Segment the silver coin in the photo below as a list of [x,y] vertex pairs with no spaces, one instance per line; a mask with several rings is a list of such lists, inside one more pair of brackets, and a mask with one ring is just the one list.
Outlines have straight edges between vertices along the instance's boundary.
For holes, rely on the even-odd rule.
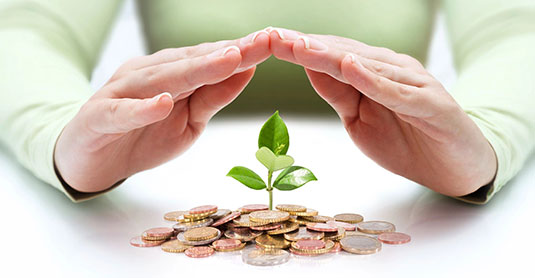
[[262,235],[264,233],[261,231],[253,231],[247,228],[245,229],[247,230],[238,229],[240,230],[234,229],[229,229],[225,231],[224,235],[228,238],[234,239],[238,239],[244,242],[255,240],[258,236]]
[[394,224],[384,221],[364,221],[366,222],[361,222],[356,224],[357,226],[357,230],[364,233],[373,234],[378,234],[386,232],[394,232],[395,228]]
[[381,243],[377,239],[367,236],[354,235],[356,236],[349,236],[344,238],[340,240],[340,242],[342,249],[348,252],[356,254],[372,254],[377,252],[381,250]]
[[229,215],[232,211],[228,209],[218,209],[217,212],[209,216],[211,218],[215,220],[217,220],[225,216]]
[[196,241],[192,241],[186,240],[184,236],[184,232],[182,232],[177,235],[177,239],[183,243],[187,245],[191,245],[195,246],[202,245],[206,245],[211,243],[220,238],[222,233],[218,229],[217,236],[211,239],[207,240]]
[[180,223],[173,225],[173,229],[177,232],[183,232],[194,228],[205,227],[209,226],[215,221],[211,218],[206,218],[201,220],[192,222]]
[[305,227],[300,227],[297,231],[289,233],[284,234],[284,238],[290,241],[295,241],[303,239],[321,239],[324,237],[325,233],[323,232],[319,232],[307,230],[307,228]]
[[282,264],[287,262],[290,257],[290,253],[284,250],[280,249],[254,249],[250,250],[242,252],[242,258],[243,262],[251,265],[260,266],[272,266]]

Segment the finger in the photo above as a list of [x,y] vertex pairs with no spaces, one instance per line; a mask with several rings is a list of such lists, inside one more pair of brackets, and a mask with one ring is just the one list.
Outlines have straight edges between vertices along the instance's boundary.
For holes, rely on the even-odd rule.
[[154,97],[145,99],[131,99],[127,98],[119,99],[103,99],[100,103],[93,105],[93,110],[88,112],[92,114],[88,119],[88,127],[98,134],[122,134],[151,124],[162,120],[166,118],[172,110],[174,103],[169,93],[163,93]]
[[276,58],[293,63],[297,63],[296,62],[293,52],[293,44],[302,33],[294,31],[288,33],[285,29],[269,27],[265,29],[270,33],[270,47],[271,51]]
[[130,97],[137,98],[142,98],[151,97],[163,91],[170,92],[175,100],[180,99],[180,94],[187,94],[196,89],[204,85],[217,83],[230,77],[240,64],[242,59],[239,49],[233,45],[223,50],[219,50],[208,55],[189,59],[180,60],[175,62],[156,65],[133,72],[109,84],[107,89],[111,90],[113,96],[120,98]]
[[243,58],[239,69],[246,69],[266,59],[270,56],[269,45],[269,35],[265,30],[261,30],[238,39],[204,43],[198,45],[178,48],[170,48],[161,50],[150,55],[137,57],[132,59],[124,64],[119,71],[127,71],[138,70],[143,68],[165,63],[175,62],[184,59],[188,59],[207,55],[215,51],[227,48],[231,46],[235,46],[239,48]]
[[224,81],[215,85],[211,85],[203,87],[195,92],[190,99],[190,108],[191,122],[202,124],[205,124],[219,111],[234,100],[243,90],[252,78],[255,71],[255,67],[241,73],[236,74]]
[[395,112],[413,116],[424,116],[428,109],[422,101],[423,92],[421,88],[398,83],[379,75],[375,74],[363,66],[358,59],[349,54],[342,62],[341,67],[343,76],[349,83],[363,94],[386,107]]
[[354,121],[358,117],[360,94],[357,90],[350,85],[337,81],[327,74],[314,71],[309,69],[305,69],[307,75],[313,87],[320,96],[328,103],[329,103],[338,114],[344,124],[347,124]]
[[408,68],[401,67],[394,65],[363,57],[355,55],[353,56],[359,60],[364,67],[374,73],[374,74],[382,76],[396,82],[408,85],[419,87],[423,87],[430,81],[430,77],[428,75],[422,74],[412,69]]

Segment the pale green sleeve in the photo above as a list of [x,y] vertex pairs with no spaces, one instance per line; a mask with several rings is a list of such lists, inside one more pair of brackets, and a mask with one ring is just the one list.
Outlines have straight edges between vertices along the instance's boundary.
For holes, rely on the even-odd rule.
[[460,199],[475,203],[485,203],[516,175],[535,148],[535,0],[469,0],[445,0],[444,6],[459,79],[451,93],[479,127],[494,149],[498,160],[498,171],[493,182],[477,191]]
[[24,166],[41,179],[57,188],[75,201],[91,198],[98,193],[79,193],[60,181],[54,170],[53,155],[56,141],[63,128],[73,117],[82,105],[93,93],[89,83],[90,76],[104,40],[121,1],[101,0],[82,1],[64,0],[0,0],[0,140]]

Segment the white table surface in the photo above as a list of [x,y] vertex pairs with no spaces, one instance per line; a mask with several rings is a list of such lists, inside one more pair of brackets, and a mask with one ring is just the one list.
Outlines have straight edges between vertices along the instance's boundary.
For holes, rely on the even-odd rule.
[[465,276],[470,273],[494,278],[496,274],[532,273],[534,241],[532,234],[535,227],[533,220],[535,192],[535,160],[531,160],[521,173],[486,206],[471,205],[434,193],[423,187],[386,171],[362,154],[353,144],[337,119],[304,119],[285,117],[291,136],[290,155],[294,156],[297,165],[309,167],[320,179],[292,192],[274,191],[274,203],[297,203],[316,209],[325,215],[347,212],[361,213],[366,220],[386,220],[395,224],[397,229],[412,236],[412,243],[398,246],[383,245],[383,251],[373,255],[336,254],[314,258],[292,257],[288,263],[274,267],[256,267],[244,264],[239,254],[219,254],[203,259],[193,259],[181,254],[170,254],[156,248],[138,248],[130,246],[129,240],[147,228],[173,225],[162,218],[165,212],[185,209],[204,204],[215,204],[222,208],[235,209],[249,203],[267,203],[268,192],[251,190],[225,175],[234,165],[245,165],[262,174],[264,168],[255,159],[257,134],[265,118],[219,119],[212,122],[196,144],[182,156],[157,168],[135,175],[114,191],[96,199],[78,204],[72,203],[58,191],[38,180],[16,163],[5,150],[0,151],[0,179],[1,258],[0,277],[51,275],[101,277],[185,277],[202,273],[211,275],[226,274],[251,277],[296,274],[344,273],[377,277],[395,276],[440,277]]

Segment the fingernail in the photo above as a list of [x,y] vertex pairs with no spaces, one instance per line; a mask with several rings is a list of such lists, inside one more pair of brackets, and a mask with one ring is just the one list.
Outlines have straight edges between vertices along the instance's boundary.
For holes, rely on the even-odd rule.
[[269,26],[264,29],[264,30],[269,33],[272,31],[273,27],[271,26]]
[[351,63],[355,63],[356,61],[356,59],[354,55],[353,54],[349,54],[345,57],[349,57],[351,62]]
[[300,36],[299,35],[298,40],[300,39],[303,41],[305,49],[320,51],[322,51],[328,49],[327,45],[326,45],[318,40],[305,36]]
[[263,30],[257,32],[255,32],[251,40],[251,43],[254,43],[259,34],[267,34],[265,35],[269,36],[269,33],[267,31]]
[[236,46],[230,46],[226,48],[223,52],[222,56],[224,56],[229,52],[233,50],[238,52],[239,53],[240,53],[240,49]]
[[275,31],[278,35],[281,40],[284,40],[285,38],[284,33],[282,32],[283,31],[277,28],[273,28],[272,31]]
[[163,92],[165,93],[162,93],[153,97],[151,100],[151,102],[156,103],[158,103],[164,96],[168,96],[171,100],[172,99],[172,95],[168,92]]
[[209,58],[224,56],[229,52],[232,51],[236,51],[239,53],[241,53],[240,49],[236,46],[230,46],[222,50],[217,50],[206,56]]

